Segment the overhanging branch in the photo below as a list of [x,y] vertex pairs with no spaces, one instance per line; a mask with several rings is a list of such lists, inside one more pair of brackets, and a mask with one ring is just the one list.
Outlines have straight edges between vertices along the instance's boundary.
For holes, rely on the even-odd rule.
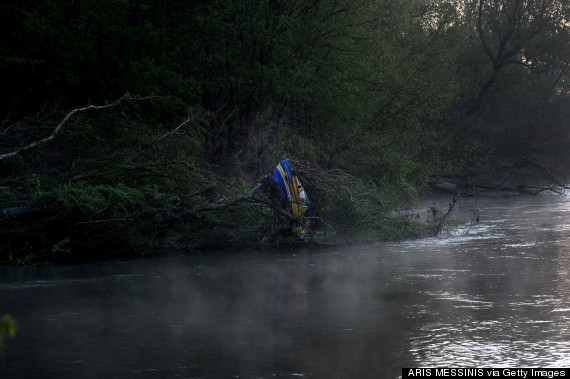
[[246,201],[263,204],[271,208],[283,216],[284,216],[290,220],[295,221],[305,226],[306,226],[308,221],[313,220],[320,220],[326,223],[326,221],[319,217],[295,217],[292,213],[288,212],[277,204],[267,199],[254,195],[267,184],[262,181],[262,182],[256,184],[250,191],[245,194],[216,201],[207,201],[199,205],[180,214],[178,217],[184,218],[196,213],[205,211],[218,210],[231,206],[236,205],[242,202]]
[[74,109],[68,113],[60,123],[59,123],[48,137],[41,139],[11,152],[0,155],[0,160],[10,158],[15,156],[26,150],[34,148],[49,142],[55,138],[65,124],[74,114],[92,109],[103,109],[113,107],[117,105],[122,101],[130,97],[127,93],[113,103],[106,105],[98,106],[92,105],[81,108]]
[[181,214],[181,216],[185,216],[190,214],[199,212],[203,211],[221,209],[241,202],[247,200],[252,200],[254,194],[264,185],[261,183],[259,183],[251,189],[248,193],[230,198],[214,202],[205,202]]

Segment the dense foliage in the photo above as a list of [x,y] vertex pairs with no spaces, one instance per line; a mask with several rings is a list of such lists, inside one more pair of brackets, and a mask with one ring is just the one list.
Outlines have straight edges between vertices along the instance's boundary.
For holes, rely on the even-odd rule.
[[[247,202],[205,212],[188,212],[197,205],[244,194],[286,156],[310,168],[302,178],[313,202],[315,220],[309,242],[322,243],[402,238],[427,232],[411,220],[390,217],[393,207],[414,201],[418,190],[441,178],[488,188],[518,187],[537,184],[563,186],[570,134],[566,130],[569,109],[567,74],[570,51],[567,0],[514,0],[507,3],[488,0],[300,0],[175,0],[25,1],[0,3],[0,194],[0,261],[23,263],[53,258],[76,259],[119,254],[144,254],[225,246],[256,246],[290,222],[262,203]],[[49,137],[47,143],[20,150]],[[106,107],[82,109],[90,104]]]

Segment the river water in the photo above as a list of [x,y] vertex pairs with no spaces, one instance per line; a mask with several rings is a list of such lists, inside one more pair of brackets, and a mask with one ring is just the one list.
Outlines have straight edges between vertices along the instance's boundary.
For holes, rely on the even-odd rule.
[[386,243],[321,250],[269,251],[244,251],[73,265],[40,265],[32,267],[0,268],[0,314],[10,313],[19,325],[16,338],[7,338],[0,352],[0,377],[99,378],[149,377],[166,378],[300,378],[399,378],[402,367],[570,367],[570,199],[557,197],[462,199],[453,216],[468,222],[478,209],[480,222],[437,237],[399,243]]

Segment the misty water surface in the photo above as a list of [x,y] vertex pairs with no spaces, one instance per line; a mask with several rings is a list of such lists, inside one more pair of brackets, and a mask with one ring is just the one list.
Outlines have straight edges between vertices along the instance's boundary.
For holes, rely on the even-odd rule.
[[69,378],[83,377],[284,378],[310,377],[353,378],[398,378],[402,367],[438,366],[471,367],[511,366],[570,367],[570,198],[540,197],[536,198],[463,200],[455,215],[468,222],[475,206],[480,212],[480,223],[447,235],[423,240],[321,250],[269,251],[241,251],[77,265],[41,265],[33,267],[0,268],[0,313],[10,313],[19,323],[18,335],[6,342],[0,354],[0,377],[46,377]]

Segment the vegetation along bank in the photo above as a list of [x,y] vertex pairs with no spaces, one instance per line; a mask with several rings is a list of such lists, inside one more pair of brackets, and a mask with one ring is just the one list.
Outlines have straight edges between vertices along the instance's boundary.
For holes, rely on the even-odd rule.
[[[563,0],[514,0],[504,4],[485,0],[327,0],[121,1],[18,1],[0,5],[0,234],[0,262],[10,264],[203,250],[220,247],[315,245],[408,238],[437,232],[439,223],[421,224],[408,217],[392,217],[392,209],[415,202],[418,192],[435,183],[449,182],[466,193],[503,190],[531,193],[564,190],[570,138],[570,110],[568,74],[570,58],[569,8]],[[303,240],[291,232],[291,214],[277,205],[265,180],[283,159],[289,159],[311,202],[310,231]]]

